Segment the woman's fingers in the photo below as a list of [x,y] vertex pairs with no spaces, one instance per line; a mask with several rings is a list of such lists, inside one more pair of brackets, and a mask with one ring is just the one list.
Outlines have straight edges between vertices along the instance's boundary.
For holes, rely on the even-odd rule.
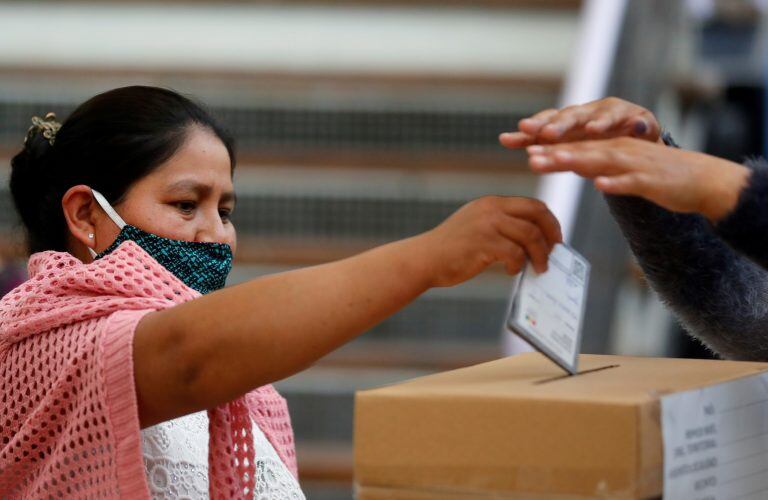
[[656,122],[645,116],[642,108],[622,102],[623,103],[611,106],[604,106],[595,112],[593,116],[584,126],[585,138],[592,139],[608,139],[618,137],[628,137],[649,138],[657,127],[651,124]]
[[586,133],[592,136],[599,136],[603,134],[610,129],[613,125],[613,118],[609,116],[597,116],[592,118],[586,123],[584,128]]
[[[643,110],[635,124],[635,128],[636,136],[648,140],[655,142],[658,140],[661,134],[661,127],[653,114],[649,111]],[[643,135],[637,128],[637,124],[641,121],[646,125],[647,129]]]
[[[586,126],[589,123],[595,122],[592,127],[608,129],[610,125],[605,118],[606,112],[612,112],[613,108],[607,107],[603,101],[595,101],[581,105],[569,106],[559,110],[548,110],[533,116],[530,121],[524,120],[520,122],[520,130],[534,137],[536,143],[550,143],[574,141],[589,138],[589,131]],[[613,107],[625,107],[627,103],[617,100]]]
[[[512,244],[510,248],[509,258],[503,261],[505,265],[506,271],[509,275],[514,276],[521,272],[526,262],[525,253],[519,246]],[[515,247],[519,250],[514,250]],[[519,255],[522,254],[522,257]]]
[[500,143],[505,147],[512,149],[514,149],[526,147],[535,143],[535,137],[523,132],[511,132],[500,134],[499,139]]
[[623,172],[632,167],[621,160],[622,156],[614,148],[608,147],[609,141],[591,141],[574,144],[568,144],[553,146],[544,146],[536,145],[528,147],[529,159],[529,165],[534,172],[543,174],[548,173],[571,171],[581,176],[592,178],[601,175],[613,175]]
[[535,270],[540,273],[546,271],[547,267],[548,258],[551,248],[542,231],[537,225],[526,220],[514,217],[506,217],[499,222],[496,229],[503,236],[510,241],[524,248],[526,254],[528,255]]
[[622,124],[627,121],[628,117],[627,105],[622,101],[616,104],[605,105],[596,111],[591,119],[585,125],[585,131],[587,136],[591,138],[612,138],[621,135],[628,135],[628,131],[621,129]]
[[599,139],[608,139],[623,136],[640,138],[656,142],[660,133],[660,128],[653,114],[641,107],[617,98],[607,98],[600,100],[561,109],[549,109],[536,114],[519,122],[519,132],[500,135],[501,144],[509,148],[521,148],[533,144],[550,144]]
[[505,265],[506,272],[511,275],[516,275],[522,270],[526,262],[526,253],[522,246],[512,241],[506,240],[502,240],[496,245],[495,256],[497,260]]
[[619,137],[623,136],[644,139],[653,142],[657,140],[660,134],[660,126],[651,113],[641,109],[641,111],[635,115],[620,117],[614,117],[614,137]]
[[594,104],[586,104],[586,105],[566,107],[550,119],[548,123],[542,127],[538,136],[539,142],[545,143],[566,142],[584,139],[586,135],[585,125],[596,117],[596,110]]
[[639,172],[635,172],[626,174],[614,176],[599,176],[594,179],[595,187],[606,194],[624,196],[643,196],[647,193],[649,183],[646,175]]
[[559,222],[557,219],[543,202],[531,198],[513,197],[511,198],[501,198],[502,210],[507,216],[526,220],[538,227],[546,240],[550,248],[556,244],[562,242],[562,233]]
[[518,126],[519,130],[531,136],[537,136],[542,127],[548,123],[551,119],[559,113],[559,110],[555,109],[547,109],[538,113],[537,113],[532,116],[519,121]]
[[613,175],[622,171],[621,166],[611,162],[605,153],[598,151],[559,151],[546,155],[538,155],[534,154],[529,157],[529,164],[531,168],[535,173],[544,174],[562,172],[573,172],[580,176],[588,178],[592,178],[603,175]]

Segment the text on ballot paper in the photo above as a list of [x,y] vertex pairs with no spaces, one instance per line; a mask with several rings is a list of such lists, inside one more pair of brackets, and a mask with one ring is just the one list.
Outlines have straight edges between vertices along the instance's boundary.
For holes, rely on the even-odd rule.
[[556,244],[549,257],[548,269],[545,273],[537,274],[529,262],[524,271],[515,294],[507,323],[508,327],[569,372],[575,374],[578,368],[578,360],[590,265],[582,256],[566,245]]

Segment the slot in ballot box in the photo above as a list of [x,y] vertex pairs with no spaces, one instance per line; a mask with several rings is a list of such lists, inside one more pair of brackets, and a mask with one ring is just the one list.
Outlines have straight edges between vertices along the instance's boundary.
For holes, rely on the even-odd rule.
[[[719,488],[708,454],[726,437],[716,435],[729,424],[729,432],[753,432],[744,425],[763,426],[768,437],[768,405],[744,402],[734,405],[739,411],[708,414],[716,405],[694,391],[709,386],[721,388],[726,395],[736,393],[723,382],[754,380],[766,388],[767,363],[581,355],[579,375],[569,376],[540,353],[528,353],[357,393],[355,400],[354,452],[356,497],[361,500],[388,499],[505,499],[658,498],[664,492],[665,452],[678,454],[667,458],[671,477],[691,480],[692,488]],[[678,394],[687,395],[685,401],[672,401],[690,407],[694,414],[665,413],[671,434],[666,440],[680,439],[673,449],[664,450],[662,398]],[[717,424],[698,424],[698,419],[719,419]],[[681,409],[670,405],[673,412]]]

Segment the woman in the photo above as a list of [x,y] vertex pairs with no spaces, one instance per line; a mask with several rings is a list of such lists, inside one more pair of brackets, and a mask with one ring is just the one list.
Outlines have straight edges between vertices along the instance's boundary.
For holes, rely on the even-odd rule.
[[148,87],[127,87],[100,94],[78,107],[61,126],[51,117],[35,119],[20,153],[12,160],[11,192],[30,240],[30,279],[0,301],[0,497],[184,497],[247,498],[255,496],[302,498],[295,479],[279,472],[282,467],[296,475],[292,432],[285,402],[268,384],[298,372],[412,301],[429,288],[459,284],[499,261],[514,275],[529,257],[536,269],[544,271],[549,251],[561,238],[557,221],[541,202],[522,198],[488,197],[470,202],[433,230],[337,262],[266,277],[221,290],[237,243],[230,217],[235,205],[232,178],[235,162],[233,142],[199,106],[172,91]]
[[742,165],[704,154],[667,147],[674,144],[668,134],[662,134],[656,118],[643,108],[616,98],[608,98],[583,105],[544,111],[520,122],[519,131],[500,135],[501,144],[511,148],[528,148],[530,169],[539,174],[570,171],[593,180],[596,188],[604,193],[611,209],[652,286],[677,315],[690,333],[726,359],[768,361],[768,204],[768,167],[764,160],[749,161]]

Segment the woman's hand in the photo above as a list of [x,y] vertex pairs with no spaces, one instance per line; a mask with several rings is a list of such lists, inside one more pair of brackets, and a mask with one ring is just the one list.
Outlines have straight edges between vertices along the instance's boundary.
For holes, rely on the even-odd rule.
[[651,112],[642,107],[615,97],[610,97],[580,105],[570,106],[559,110],[550,108],[518,122],[519,131],[500,134],[499,139],[502,145],[511,149],[520,148],[535,144],[549,144],[597,139],[605,139],[626,136],[632,136],[652,142],[659,142],[660,128],[657,120]]
[[537,272],[544,272],[547,268],[548,256],[554,244],[563,241],[558,221],[542,202],[528,198],[487,196],[468,203],[434,229],[417,237],[424,246],[424,257],[430,264],[431,286],[452,286],[471,278],[496,261],[504,263],[509,274],[516,274],[522,270],[528,256]]
[[534,145],[528,147],[530,168],[537,174],[569,171],[593,180],[597,189],[611,195],[630,195],[642,197],[672,211],[701,213],[714,224],[734,209],[742,190],[748,181],[750,170],[742,165],[705,154],[677,149],[633,138],[620,138],[598,141],[587,141],[555,145]]

